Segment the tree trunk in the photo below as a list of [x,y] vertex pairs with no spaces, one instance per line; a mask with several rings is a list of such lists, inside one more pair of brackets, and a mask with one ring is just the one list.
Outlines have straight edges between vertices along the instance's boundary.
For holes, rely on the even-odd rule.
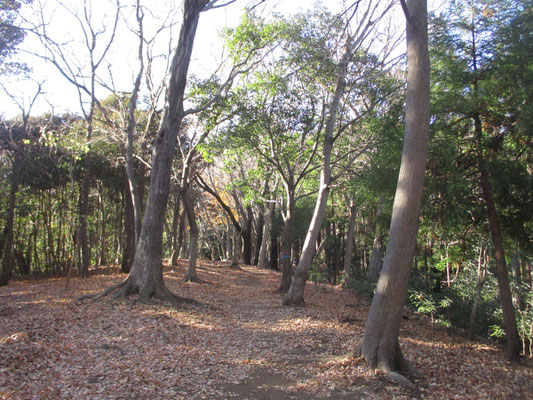
[[278,258],[278,239],[276,235],[271,235],[270,253],[269,264],[269,268],[274,270],[279,271]]
[[8,211],[3,232],[4,240],[2,248],[2,261],[0,277],[0,286],[8,285],[13,273],[14,263],[13,251],[14,229],[14,221],[16,201],[16,195],[18,191],[23,154],[21,149],[16,149],[13,153],[13,161],[9,196]]
[[421,204],[429,138],[429,74],[430,70],[427,39],[427,0],[409,0],[407,4],[402,0],[402,4],[407,22],[407,87],[404,142],[398,182],[393,207],[389,239],[383,267],[369,313],[362,341],[357,352],[373,369],[378,368],[389,372],[394,371],[409,372],[409,366],[401,352],[398,338],[407,289],[408,279],[415,250],[419,215]]
[[251,265],[252,263],[252,210],[249,205],[246,209],[246,222],[244,228],[242,232],[243,244],[243,260],[246,265]]
[[354,243],[354,236],[356,213],[356,208],[352,199],[350,202],[350,218],[346,240],[344,261],[343,272],[343,280],[346,281],[351,275],[351,265]]
[[198,255],[198,247],[199,231],[194,208],[194,203],[191,194],[191,187],[185,187],[181,192],[181,196],[185,213],[188,221],[190,238],[189,242],[189,246],[188,269],[183,281],[190,282],[198,282],[199,280],[196,270],[196,267]]
[[130,272],[135,253],[136,236],[135,235],[135,225],[134,208],[132,200],[131,192],[128,187],[128,182],[126,181],[124,193],[125,202],[124,211],[124,220],[125,240],[122,257],[121,268],[121,272],[126,273]]
[[468,338],[472,339],[474,333],[476,316],[481,301],[481,297],[482,289],[486,281],[486,268],[485,251],[483,245],[481,245],[478,260],[478,266],[476,287],[476,291],[471,311],[469,322]]
[[334,142],[334,137],[333,132],[337,118],[337,113],[340,100],[344,93],[349,62],[352,55],[352,42],[353,38],[349,37],[347,41],[345,49],[339,67],[338,75],[335,93],[331,103],[330,113],[326,122],[322,156],[322,165],[319,190],[315,207],[308,231],[306,235],[300,260],[296,269],[294,279],[288,292],[283,301],[284,306],[292,304],[296,305],[304,303],[304,291],[310,268],[315,252],[315,246],[325,215],[330,188],[331,170],[331,154]]
[[[134,261],[129,276],[119,285],[120,289],[116,296],[123,297],[138,291],[140,301],[148,302],[151,297],[160,298],[176,305],[182,300],[166,288],[163,281],[162,251],[163,229],[165,214],[169,192],[172,161],[174,156],[178,134],[184,115],[183,102],[188,68],[200,13],[209,0],[183,0],[183,17],[177,47],[174,53],[170,71],[169,81],[165,105],[160,126],[154,142],[152,156],[152,164],[147,202],[140,236],[137,244]],[[116,288],[112,287],[103,294]]]
[[284,225],[281,240],[281,271],[282,273],[280,286],[277,290],[277,292],[284,294],[288,292],[291,284],[292,274],[291,252],[292,248],[292,233],[294,224],[295,198],[293,189],[290,185],[286,185],[287,197],[286,213],[284,221]]
[[177,265],[179,256],[178,235],[178,231],[180,223],[180,199],[176,196],[174,208],[173,212],[172,229],[171,235],[172,239],[172,250],[170,260],[170,265]]
[[270,224],[275,208],[275,201],[270,201],[269,203],[268,210],[266,214],[263,227],[263,231],[258,262],[257,264],[258,268],[265,268],[266,266],[267,245],[270,228]]
[[381,225],[379,219],[382,214],[382,200],[380,197],[376,214],[376,227],[375,238],[373,244],[372,252],[368,270],[368,278],[370,282],[377,282],[378,280],[382,265],[383,247],[383,238],[381,230]]
[[257,219],[256,234],[256,242],[255,240],[256,245],[254,261],[254,265],[257,266],[259,261],[261,246],[263,242],[264,227],[265,221],[265,216],[262,210],[261,210],[259,214]]
[[503,312],[504,328],[506,336],[506,356],[509,361],[514,362],[520,362],[520,342],[516,323],[514,306],[513,306],[507,266],[505,256],[505,250],[494,199],[488,173],[483,155],[482,140],[482,128],[480,115],[477,112],[474,116],[474,123],[476,142],[478,149],[478,166],[480,171],[482,194],[486,204],[491,235],[495,250],[495,260],[497,268],[497,272],[500,300]]

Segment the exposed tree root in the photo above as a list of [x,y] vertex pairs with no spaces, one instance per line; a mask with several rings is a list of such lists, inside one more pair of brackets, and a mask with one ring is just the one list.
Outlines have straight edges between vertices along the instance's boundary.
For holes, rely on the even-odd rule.
[[152,299],[156,299],[170,303],[174,308],[179,309],[179,306],[186,304],[201,306],[204,304],[195,300],[178,296],[170,291],[163,283],[156,284],[154,288],[146,288],[143,290],[139,290],[139,286],[133,283],[133,279],[130,276],[123,281],[106,289],[102,292],[94,294],[86,294],[77,298],[77,300],[89,299],[94,300],[104,297],[116,291],[111,300],[111,302],[120,298],[125,298],[133,294],[138,293],[139,295],[136,301],[143,304],[149,305],[153,305],[157,304]]
[[303,297],[295,298],[293,294],[291,294],[289,289],[289,291],[285,296],[283,299],[282,304],[283,306],[287,306],[304,307],[305,305],[305,301]]
[[80,296],[75,300],[81,300],[88,299],[95,300],[106,296],[112,292],[123,287],[129,279],[126,279],[121,282],[106,289],[103,292],[94,294],[85,294]]
[[376,369],[384,373],[389,380],[398,385],[413,391],[416,395],[416,398],[420,398],[420,393],[418,388],[414,384],[406,375],[410,377],[420,377],[420,375],[409,363],[404,357],[398,345],[395,352],[392,362],[392,364],[384,354],[382,354],[379,348],[374,350],[371,355],[370,355],[363,351],[362,347],[360,344],[356,350],[354,356],[365,361],[368,365],[370,369],[376,370]]

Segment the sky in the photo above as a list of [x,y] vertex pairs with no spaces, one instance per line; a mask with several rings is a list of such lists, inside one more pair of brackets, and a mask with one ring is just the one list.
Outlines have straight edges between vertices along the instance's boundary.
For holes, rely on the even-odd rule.
[[[44,95],[39,96],[32,110],[32,116],[52,111],[58,115],[66,111],[81,113],[80,98],[73,85],[60,75],[54,66],[30,54],[32,52],[42,52],[42,46],[35,37],[29,34],[17,57],[22,61],[26,61],[33,69],[32,79],[28,80],[21,77],[2,77],[0,81],[13,97],[18,101],[18,105],[0,89],[0,113],[8,118],[20,113],[20,104],[27,109],[31,99],[36,94],[37,82],[43,82]],[[237,25],[244,8],[254,0],[237,0],[228,6],[202,13],[198,28],[189,72],[203,76],[210,74],[216,69],[222,57],[222,45],[218,34],[224,27]],[[127,92],[131,90],[138,65],[136,57],[137,43],[135,35],[122,24],[107,57],[98,70],[99,78],[108,86],[113,86],[118,90]],[[34,0],[33,8],[42,7],[49,23],[48,33],[72,51],[66,54],[72,64],[82,67],[88,64],[86,46],[83,45],[83,37],[73,16],[58,5],[58,0]],[[90,8],[94,29],[100,32],[96,54],[100,54],[112,30],[115,0],[86,0]],[[309,0],[267,0],[256,10],[263,15],[269,15],[274,12],[286,14],[299,12],[313,7],[314,2]],[[145,15],[145,33],[150,38],[161,26],[164,19],[173,14],[170,10],[181,2],[174,0],[158,0],[155,9]],[[158,36],[159,45],[155,47],[154,53],[159,55],[155,60],[155,71],[161,70],[167,60],[163,55],[169,53],[169,29]],[[328,6],[333,12],[341,9],[341,0],[324,0],[318,3]],[[71,10],[78,8],[78,15],[82,15],[80,6],[84,3],[80,0],[63,0]],[[28,7],[23,14],[28,21],[36,21],[37,15]],[[133,16],[131,24],[135,26],[134,7],[124,7],[123,14]],[[106,97],[110,92],[100,87],[96,93],[99,98]],[[172,30],[175,40],[178,34],[179,23]],[[180,12],[175,10],[175,20],[179,22]],[[155,81],[163,81],[162,75],[157,75]],[[121,4],[131,3],[133,0],[121,0]],[[398,14],[399,20],[403,19],[403,15]]]

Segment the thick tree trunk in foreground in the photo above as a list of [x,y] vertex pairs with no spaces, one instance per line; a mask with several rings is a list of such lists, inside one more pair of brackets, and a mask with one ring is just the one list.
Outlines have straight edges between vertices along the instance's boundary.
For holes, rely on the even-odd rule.
[[330,190],[331,170],[331,154],[334,142],[333,132],[337,117],[337,112],[340,101],[345,89],[348,64],[351,57],[352,48],[351,37],[347,42],[345,51],[343,55],[340,63],[335,94],[332,100],[330,113],[326,122],[323,149],[319,191],[312,218],[304,243],[301,257],[298,264],[293,281],[288,292],[283,301],[283,305],[288,305],[292,304],[297,305],[304,303],[304,291],[310,268],[315,252],[315,246],[325,215]]
[[166,288],[163,281],[162,250],[162,241],[164,221],[170,186],[171,167],[176,147],[177,137],[184,116],[183,101],[189,64],[200,13],[209,1],[205,0],[183,0],[183,17],[178,42],[172,61],[165,105],[160,127],[154,142],[152,157],[152,165],[148,197],[141,232],[137,244],[134,260],[130,274],[122,283],[103,292],[100,296],[105,295],[115,289],[121,288],[115,297],[124,297],[134,293],[139,293],[139,300],[147,303],[152,296],[167,301],[176,305],[182,300]]
[[16,201],[16,195],[18,191],[22,161],[22,150],[16,149],[13,155],[13,161],[9,197],[8,211],[3,233],[5,240],[1,249],[1,261],[0,286],[7,286],[12,276],[15,262],[13,255],[14,225],[14,220]]
[[429,74],[430,70],[427,40],[427,0],[410,0],[407,5],[402,1],[407,22],[407,66],[408,70],[404,141],[402,157],[397,187],[394,202],[390,230],[390,235],[383,267],[369,313],[363,338],[358,350],[359,355],[372,367],[391,372],[395,371],[408,372],[409,367],[400,350],[398,336],[406,295],[409,276],[415,249],[429,138],[428,132],[429,124]]

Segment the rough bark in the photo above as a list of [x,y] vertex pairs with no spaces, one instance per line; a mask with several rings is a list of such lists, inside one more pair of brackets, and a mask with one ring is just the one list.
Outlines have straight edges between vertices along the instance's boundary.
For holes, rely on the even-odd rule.
[[382,270],[368,316],[362,341],[359,346],[358,353],[373,369],[377,368],[389,372],[397,371],[409,373],[409,366],[401,352],[398,338],[407,289],[408,279],[414,255],[422,196],[429,138],[429,60],[427,40],[427,0],[409,0],[407,4],[402,0],[407,23],[407,91],[405,117],[404,143],[397,187],[393,207],[388,245]]
[[169,192],[172,161],[174,156],[178,134],[184,115],[183,103],[187,74],[200,13],[209,2],[208,0],[183,0],[183,15],[178,42],[173,55],[165,104],[160,126],[153,145],[151,174],[148,195],[141,232],[137,245],[133,264],[129,275],[123,282],[104,291],[100,296],[106,295],[114,290],[119,289],[115,297],[124,297],[138,292],[140,301],[147,302],[153,297],[168,301],[177,306],[183,300],[168,290],[163,281],[162,251],[163,231],[164,221]]

